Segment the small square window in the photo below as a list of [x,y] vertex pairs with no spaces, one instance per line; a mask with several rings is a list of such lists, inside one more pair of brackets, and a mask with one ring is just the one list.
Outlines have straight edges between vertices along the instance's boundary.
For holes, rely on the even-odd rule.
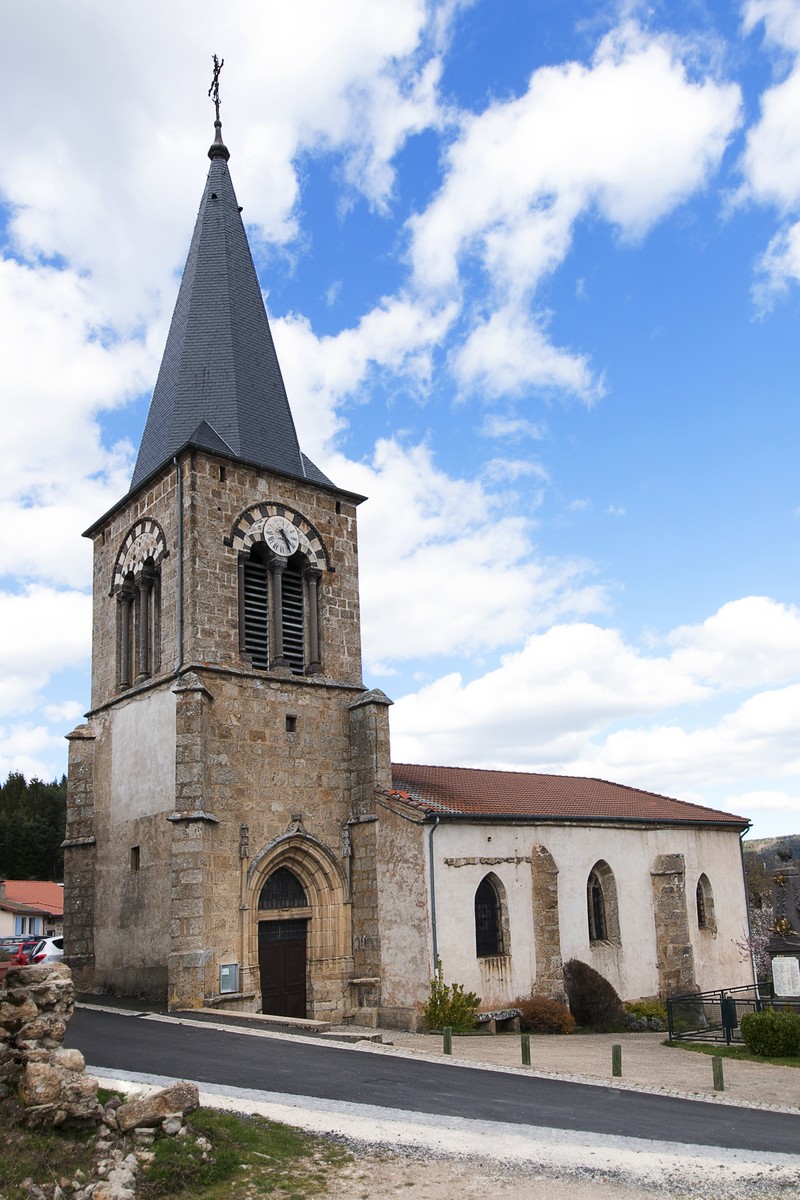
[[133,872],[139,871],[140,867],[140,846],[136,845],[131,848],[130,859],[130,867]]
[[293,733],[296,731],[297,723],[297,719],[296,715],[287,714],[285,720],[286,733]]

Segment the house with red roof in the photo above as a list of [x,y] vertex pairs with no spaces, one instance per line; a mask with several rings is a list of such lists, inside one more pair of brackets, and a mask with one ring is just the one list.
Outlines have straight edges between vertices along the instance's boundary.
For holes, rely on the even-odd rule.
[[53,936],[61,934],[63,926],[64,890],[62,885],[48,881],[6,880],[0,879],[0,936],[21,936],[26,935]]

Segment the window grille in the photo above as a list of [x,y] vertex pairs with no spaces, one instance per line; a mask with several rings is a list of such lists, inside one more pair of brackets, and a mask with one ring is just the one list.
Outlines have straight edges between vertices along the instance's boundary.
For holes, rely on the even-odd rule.
[[476,951],[477,957],[488,957],[504,954],[499,900],[496,890],[491,880],[487,876],[481,882],[476,892],[475,905]]
[[308,901],[302,884],[295,874],[287,868],[279,868],[269,876],[262,888],[258,905],[259,909],[283,909],[307,907]]
[[607,929],[605,911],[605,904],[602,885],[594,871],[589,878],[588,892],[589,910],[589,931],[590,941],[602,941],[607,940]]
[[291,920],[265,921],[259,922],[259,941],[291,941],[306,936],[308,923],[307,919],[293,919]]

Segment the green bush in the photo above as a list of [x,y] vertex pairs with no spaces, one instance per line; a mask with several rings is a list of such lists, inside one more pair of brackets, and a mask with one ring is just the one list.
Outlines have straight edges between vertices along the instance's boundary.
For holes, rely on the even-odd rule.
[[580,960],[572,959],[564,966],[564,979],[570,1010],[578,1025],[592,1028],[600,1032],[608,1032],[624,1027],[625,1017],[621,999],[611,983],[596,970]]
[[426,1029],[442,1029],[448,1026],[457,1031],[469,1031],[476,1027],[476,1013],[482,999],[472,992],[465,992],[463,985],[455,983],[449,986],[443,982],[442,965],[439,960],[437,974],[431,982],[430,996],[423,1010],[423,1016]]
[[748,1047],[753,1053],[766,1057],[800,1057],[800,1013],[768,1009],[760,1012],[748,1013],[742,1017],[740,1025],[743,1038]]
[[667,1010],[665,1002],[657,997],[649,997],[637,1001],[625,1002],[624,1007],[625,1011],[640,1019],[647,1020],[656,1019],[660,1021],[666,1026],[667,1022]]
[[513,1001],[509,1007],[520,1010],[520,1028],[525,1031],[540,1033],[570,1034],[574,1031],[575,1021],[567,1006],[541,995],[534,994],[528,997],[521,997]]

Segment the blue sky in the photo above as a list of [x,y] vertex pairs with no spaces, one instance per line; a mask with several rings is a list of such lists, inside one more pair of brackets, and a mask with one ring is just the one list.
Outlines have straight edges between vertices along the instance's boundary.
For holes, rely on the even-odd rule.
[[91,555],[79,533],[126,492],[207,167],[214,112],[206,96],[213,51],[223,56],[223,131],[303,447],[339,484],[371,497],[359,510],[365,682],[390,694],[395,760],[591,774],[748,815],[758,836],[800,829],[800,663],[797,331],[800,299],[800,2],[611,4],[539,0],[296,0],[291,6],[248,2],[113,6],[90,0],[4,9],[8,123],[0,169],[0,296],[5,368],[0,483],[0,768],[49,777],[65,769],[65,734],[88,708]]

